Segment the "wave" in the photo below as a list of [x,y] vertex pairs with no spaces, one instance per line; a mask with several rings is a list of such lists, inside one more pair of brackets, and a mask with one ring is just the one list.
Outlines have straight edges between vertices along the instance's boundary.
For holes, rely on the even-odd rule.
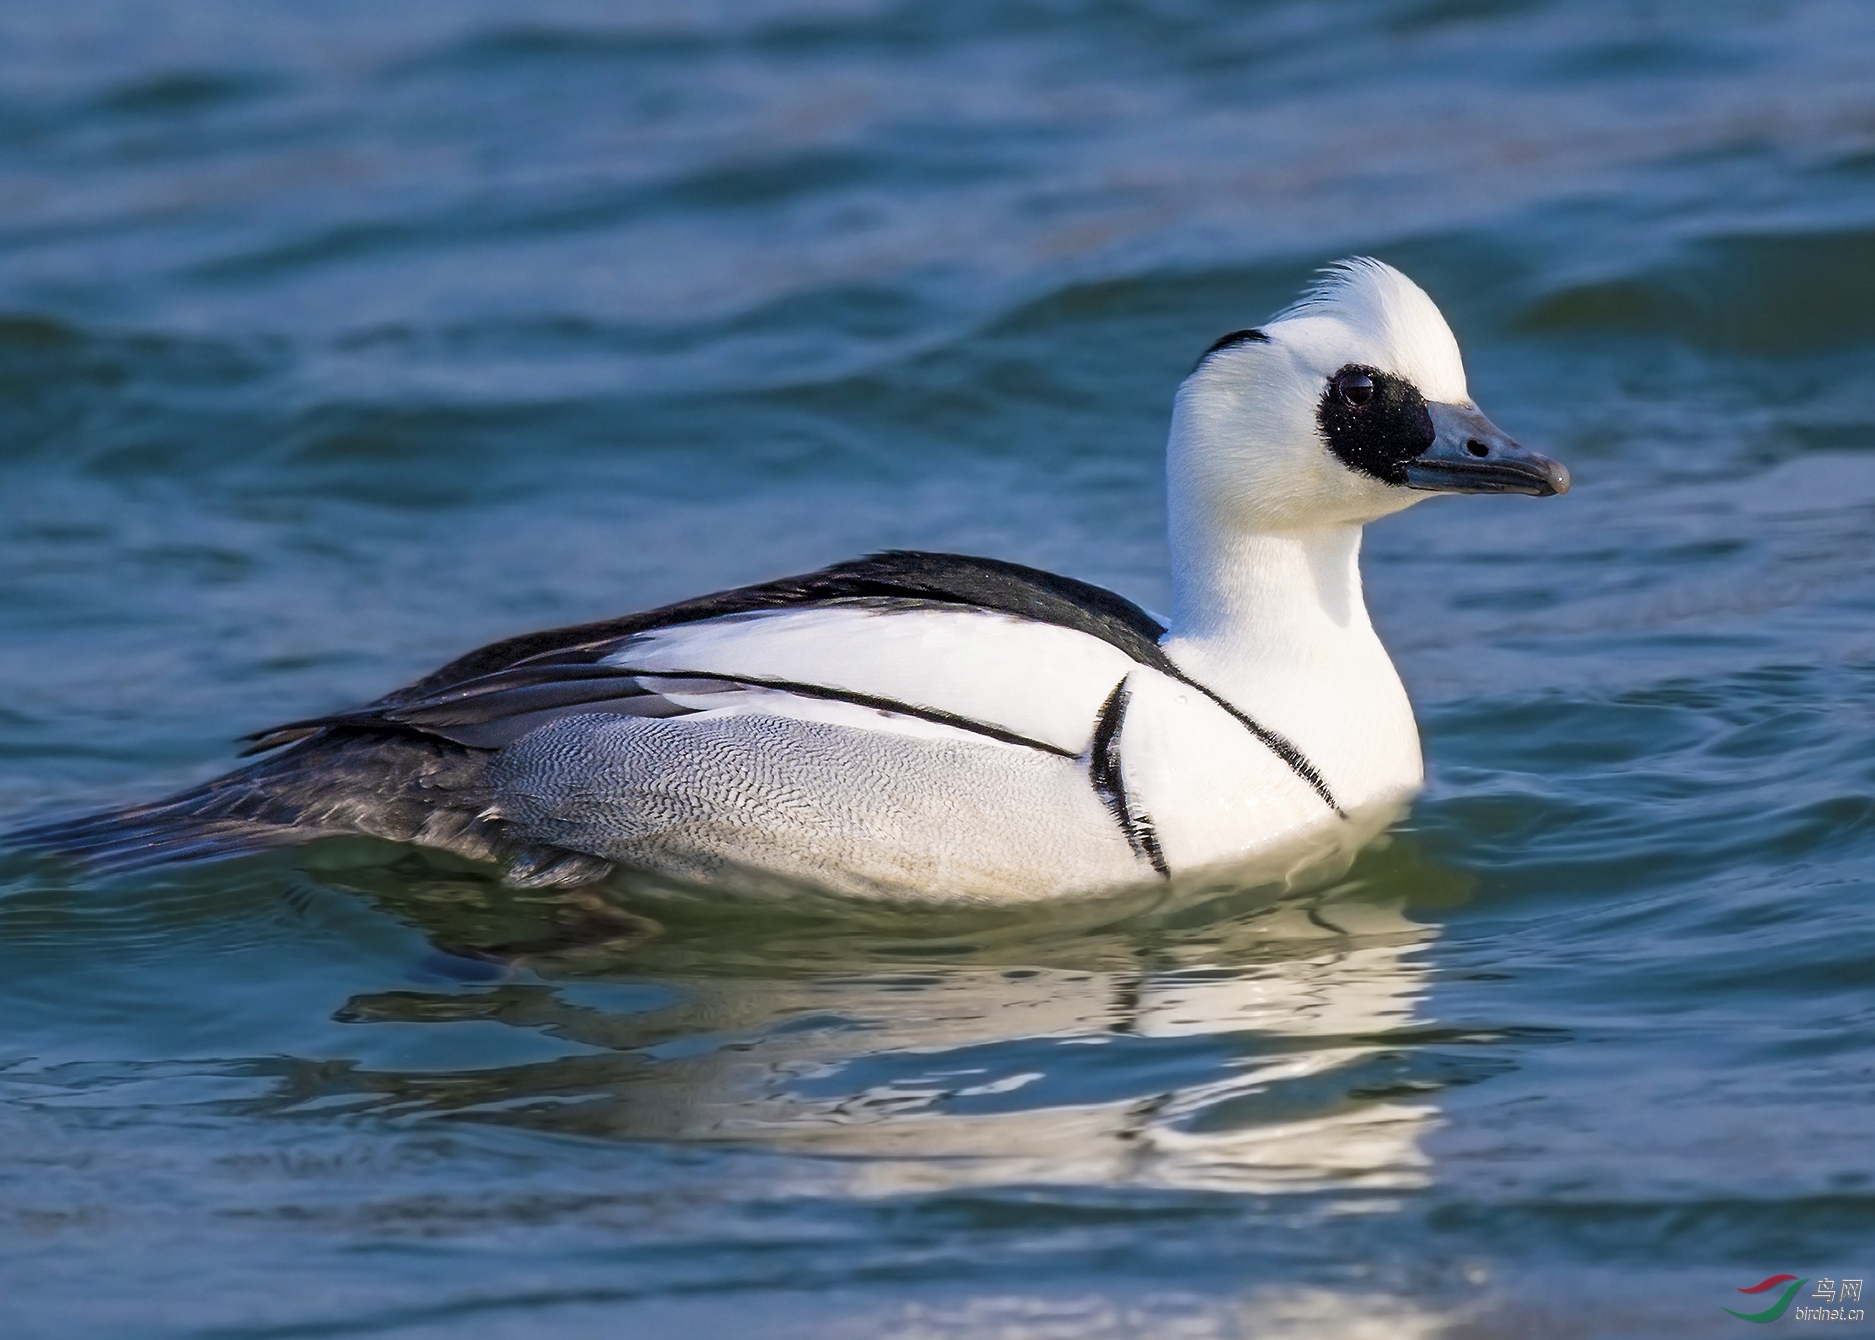
[[1657,264],[1603,278],[1553,287],[1525,308],[1518,325],[1538,335],[1661,337],[1696,349],[1722,353],[1777,357],[1863,347],[1875,338],[1875,225],[1861,224],[1828,229],[1744,233],[1705,238],[1687,245]]

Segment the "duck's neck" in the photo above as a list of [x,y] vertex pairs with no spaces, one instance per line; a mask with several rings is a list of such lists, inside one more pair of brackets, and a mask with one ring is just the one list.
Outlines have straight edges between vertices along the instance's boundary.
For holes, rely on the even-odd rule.
[[1367,616],[1359,565],[1361,527],[1342,525],[1267,533],[1234,532],[1199,524],[1173,531],[1174,610],[1165,649],[1181,669],[1293,742],[1321,771],[1345,806],[1418,786],[1422,774],[1417,733],[1402,685]]
[[1172,639],[1203,654],[1221,669],[1250,677],[1277,671],[1300,658],[1305,661],[1375,637],[1363,599],[1359,562],[1361,530],[1358,526],[1334,526],[1266,534],[1188,532],[1175,540]]

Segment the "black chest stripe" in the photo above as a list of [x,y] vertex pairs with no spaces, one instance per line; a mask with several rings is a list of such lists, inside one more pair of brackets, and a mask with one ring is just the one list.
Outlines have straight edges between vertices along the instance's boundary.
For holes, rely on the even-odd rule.
[[1095,790],[1116,820],[1134,854],[1146,860],[1161,877],[1170,878],[1170,871],[1150,818],[1130,804],[1125,790],[1118,741],[1130,695],[1123,678],[1104,702],[1097,719],[1090,756],[1090,779]]
[[1199,682],[1175,671],[1173,677],[1204,695],[1228,713],[1289,766],[1296,775],[1309,784],[1326,804],[1341,818],[1347,818],[1346,812],[1339,806],[1325,780],[1311,762],[1284,736],[1261,725],[1224,698]]

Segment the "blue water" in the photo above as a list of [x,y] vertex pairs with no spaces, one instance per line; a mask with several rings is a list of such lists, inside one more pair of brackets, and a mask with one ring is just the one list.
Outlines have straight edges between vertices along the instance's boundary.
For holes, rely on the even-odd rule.
[[[917,911],[622,884],[606,898],[515,893],[465,863],[364,842],[106,882],[0,857],[0,1332],[10,1337],[1444,1337],[1729,1335],[1759,1279],[1875,1276],[1875,397],[1875,9],[1859,3],[1640,5],[1500,0],[591,3],[10,0],[0,36],[0,821],[153,797],[226,768],[240,733],[372,697],[493,636],[610,614],[892,545],[989,553],[1076,574],[1164,607],[1161,446],[1172,389],[1204,344],[1281,306],[1324,260],[1369,251],[1411,272],[1446,309],[1493,419],[1576,471],[1567,499],[1440,499],[1369,533],[1369,600],[1420,708],[1431,783],[1409,820],[1330,889],[1145,895],[1010,912]],[[499,980],[437,947],[525,946]]]

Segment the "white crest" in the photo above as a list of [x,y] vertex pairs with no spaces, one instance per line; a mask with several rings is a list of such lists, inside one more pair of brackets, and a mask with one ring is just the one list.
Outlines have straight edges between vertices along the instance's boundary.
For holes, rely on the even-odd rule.
[[1394,267],[1371,257],[1355,257],[1333,263],[1321,272],[1305,295],[1270,319],[1269,326],[1322,318],[1340,323],[1383,360],[1375,364],[1413,382],[1428,400],[1468,404],[1466,378],[1458,343],[1436,305],[1418,285]]

